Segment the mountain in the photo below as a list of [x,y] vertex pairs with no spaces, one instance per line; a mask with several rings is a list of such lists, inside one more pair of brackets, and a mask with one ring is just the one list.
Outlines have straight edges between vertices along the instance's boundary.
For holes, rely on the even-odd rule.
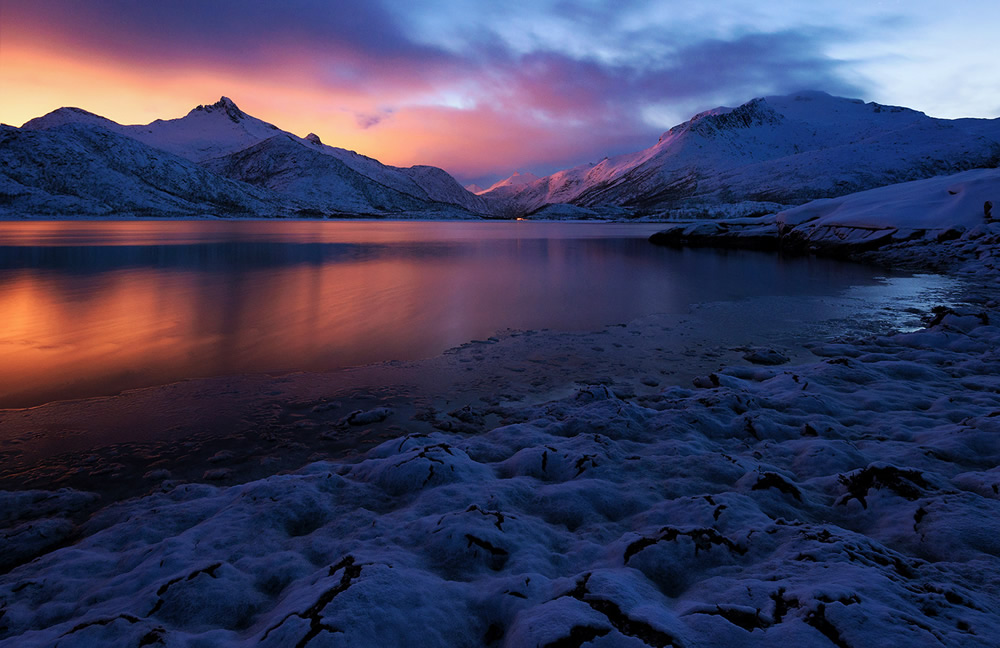
[[529,172],[523,174],[516,171],[509,177],[495,183],[486,190],[486,192],[494,191],[503,187],[519,187],[532,184],[540,179],[537,176]]
[[157,149],[163,150],[195,162],[201,162],[210,158],[240,150],[282,132],[275,126],[243,113],[230,98],[223,97],[215,105],[199,105],[182,118],[166,120],[159,119],[146,125],[121,125],[107,119],[76,108],[61,108],[46,115],[27,122],[21,127],[26,130],[42,130],[68,123],[82,123],[98,126],[135,139]]
[[703,112],[664,133],[653,147],[570,169],[527,183],[503,181],[482,196],[506,205],[507,212],[531,213],[549,204],[566,203],[589,208],[625,208],[634,213],[671,209],[692,214],[766,211],[819,198],[837,196],[884,185],[980,167],[996,167],[1000,161],[1000,119],[936,119],[910,109],[831,96],[821,92],[805,92],[784,96],[758,98],[736,108],[723,107]]
[[205,168],[226,178],[234,179],[318,206],[323,205],[344,213],[378,213],[416,211],[432,207],[433,200],[422,200],[375,181],[352,168],[336,157],[303,144],[287,134],[279,134],[232,154],[210,159],[203,163]]
[[186,159],[146,145],[141,142],[88,121],[80,123],[66,121],[44,129],[26,130],[0,125],[0,216],[14,217],[27,216],[57,217],[74,216],[276,216],[301,207],[266,191],[219,176]]
[[[472,217],[489,214],[491,204],[467,191],[443,170],[426,166],[394,168],[357,153],[323,144],[314,133],[302,139],[243,112],[229,99],[223,96],[217,104],[197,106],[182,118],[126,126],[77,108],[62,108],[24,124],[20,130],[5,126],[5,137],[32,145],[11,147],[1,155],[7,165],[0,168],[0,215],[107,215],[119,213],[151,213],[163,206],[165,215],[238,214],[257,216],[325,216],[402,214],[407,212],[434,217]],[[240,208],[233,210],[211,198],[210,185],[224,187]],[[151,177],[145,171],[168,159],[172,162]],[[117,177],[121,188],[96,179]],[[82,147],[91,154],[79,159],[72,152]],[[32,172],[26,174],[23,162],[33,156]],[[181,187],[203,187],[189,197]],[[93,143],[95,137],[108,145],[107,153]],[[169,168],[178,171],[179,177],[169,177]]]
[[313,133],[303,139],[247,114],[225,96],[212,105],[199,105],[181,118],[125,126],[78,108],[61,108],[16,128],[3,126],[0,153],[0,217],[140,214],[145,215],[335,216],[516,217],[534,213],[551,217],[631,216],[671,211],[672,215],[709,216],[771,213],[818,198],[833,197],[895,183],[1000,164],[1000,119],[936,119],[910,109],[835,97],[817,91],[759,98],[735,108],[717,108],[699,114],[664,133],[656,144],[642,151],[606,159],[539,178],[529,173],[517,173],[482,192],[472,193],[441,169],[427,166],[393,167],[355,152],[325,144]]

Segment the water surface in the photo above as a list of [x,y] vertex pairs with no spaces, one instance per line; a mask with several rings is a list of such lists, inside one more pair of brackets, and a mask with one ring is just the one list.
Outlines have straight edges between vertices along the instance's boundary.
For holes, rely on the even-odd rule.
[[[736,303],[754,310],[775,296],[814,309],[859,298],[873,317],[900,310],[948,283],[943,278],[890,275],[868,267],[831,261],[735,251],[677,250],[654,246],[645,240],[659,225],[507,222],[73,221],[0,223],[0,407],[23,407],[60,399],[95,396],[201,376],[331,369],[390,360],[411,360],[435,355],[450,347],[506,329],[586,330],[655,313],[684,313],[700,303]],[[733,327],[741,327],[741,306],[726,311]]]

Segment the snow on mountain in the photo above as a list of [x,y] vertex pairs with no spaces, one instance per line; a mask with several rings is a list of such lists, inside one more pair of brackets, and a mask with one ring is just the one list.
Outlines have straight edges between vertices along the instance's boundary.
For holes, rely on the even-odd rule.
[[746,202],[799,204],[815,198],[832,197],[888,184],[1000,163],[1000,119],[937,120],[914,110],[830,96],[821,92],[802,92],[795,95],[759,98],[736,108],[719,108],[701,113],[664,133],[654,146],[639,152],[617,156],[559,172],[527,184],[503,183],[483,195],[531,212],[547,204],[565,202],[587,207],[614,205],[646,210]]
[[356,171],[336,157],[306,146],[288,134],[280,134],[235,153],[209,160],[204,163],[206,168],[222,176],[265,188],[315,205],[318,210],[358,214],[417,211],[431,207],[432,200],[421,200],[374,181]]
[[539,177],[529,172],[523,174],[516,171],[509,177],[494,183],[487,191],[493,191],[502,187],[519,187],[529,185],[539,180]]
[[490,203],[466,190],[451,176],[437,167],[419,165],[407,168],[388,166],[376,160],[353,151],[323,144],[317,136],[313,139],[300,140],[321,153],[335,158],[359,174],[382,186],[412,197],[420,201],[435,201],[454,205],[475,213],[484,214],[490,212]]
[[[324,144],[314,133],[302,139],[247,114],[226,97],[211,105],[198,106],[182,118],[125,126],[76,108],[63,108],[25,123],[22,132],[50,132],[71,124],[99,128],[196,163],[217,174],[276,193],[264,202],[290,201],[284,210],[321,214],[422,212],[445,216],[480,215],[514,217],[536,212],[546,205],[567,203],[609,215],[669,210],[689,215],[747,214],[773,212],[817,198],[834,197],[875,187],[1000,163],[1000,119],[937,120],[913,110],[835,97],[817,91],[755,99],[739,107],[708,110],[665,132],[653,147],[540,177],[518,172],[478,195],[459,185],[448,173],[433,167],[396,168],[352,151]],[[52,194],[50,189],[26,185],[7,173],[5,192],[25,196],[35,191],[34,202],[63,205],[72,215],[78,190]],[[170,193],[148,183],[134,188],[155,195]],[[157,205],[163,196],[148,199]]]
[[63,108],[24,124],[23,129],[38,130],[65,123],[91,123],[131,137],[151,146],[197,162],[243,149],[281,132],[276,126],[245,114],[228,97],[222,97],[217,103],[210,105],[199,105],[182,118],[155,121],[145,125],[123,125],[75,108]]
[[481,187],[478,184],[472,183],[464,187],[467,191],[471,193],[476,194],[484,193],[486,190]]
[[26,130],[0,125],[0,217],[46,216],[50,217],[127,215],[138,216],[218,215],[231,216],[268,216],[281,215],[296,207],[295,203],[248,185],[223,178],[187,160],[107,129],[90,119],[90,123],[65,122],[38,130]]
[[25,130],[42,130],[68,124],[83,124],[101,127],[122,134],[126,134],[128,128],[106,118],[75,107],[63,107],[37,118],[28,121],[21,128]]
[[[245,113],[230,99],[223,97],[216,104],[197,106],[182,118],[155,121],[145,125],[123,125],[76,108],[63,108],[28,122],[21,128],[26,131],[45,131],[67,124],[83,124],[100,127],[194,162],[230,178],[279,192],[286,199],[309,204],[306,209],[317,214],[352,213],[378,214],[411,210],[431,210],[437,215],[467,216],[489,213],[490,203],[465,190],[447,173],[434,167],[418,166],[407,168],[391,167],[352,151],[326,145],[314,134],[300,138]],[[311,160],[318,168],[308,168],[303,160]],[[262,159],[271,154],[278,156],[273,160]],[[325,178],[320,168],[331,175]]]

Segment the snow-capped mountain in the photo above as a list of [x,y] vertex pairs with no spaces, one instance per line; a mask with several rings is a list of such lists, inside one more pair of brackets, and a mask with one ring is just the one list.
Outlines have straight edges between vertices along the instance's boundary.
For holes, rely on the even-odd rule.
[[494,191],[502,187],[520,187],[529,185],[539,180],[539,177],[529,172],[521,173],[516,171],[509,177],[499,181],[490,186],[485,192],[489,192]]
[[502,181],[483,195],[529,213],[556,202],[587,207],[615,206],[643,210],[746,204],[760,204],[765,210],[900,182],[1000,163],[1000,119],[936,119],[910,109],[836,97],[820,92],[804,92],[786,96],[758,98],[736,108],[718,108],[701,113],[664,133],[656,144],[642,151],[568,169],[528,183]]
[[301,143],[288,134],[282,133],[231,154],[207,160],[203,163],[205,168],[224,177],[234,179],[315,205],[335,206],[337,211],[349,213],[376,213],[420,210],[429,207],[432,201],[419,199],[374,181],[358,172],[336,157]]
[[66,121],[44,129],[26,130],[0,125],[0,216],[16,217],[23,216],[61,217],[70,216],[189,216],[208,215],[231,216],[281,216],[300,207],[267,191],[222,177],[188,160],[90,122],[74,123]]
[[214,105],[200,105],[190,111],[185,117],[167,120],[158,119],[146,125],[123,125],[76,108],[61,108],[46,115],[26,122],[22,128],[29,130],[40,130],[67,123],[84,123],[99,126],[140,141],[154,148],[166,151],[196,162],[238,151],[282,132],[275,126],[243,113],[230,98],[223,97]]
[[[126,138],[155,152],[124,157],[158,159],[165,153],[199,166],[208,177],[230,181],[233,196],[247,195],[264,202],[247,215],[346,215],[350,214],[377,215],[406,212],[465,217],[489,213],[489,202],[465,190],[444,170],[425,166],[394,168],[357,153],[323,144],[314,133],[303,139],[245,113],[224,96],[215,104],[198,106],[182,118],[155,121],[145,125],[123,125],[77,108],[62,108],[9,131],[7,136],[44,143],[45,155],[35,161],[49,160],[51,167],[33,175],[20,174],[20,160],[11,150],[4,153],[9,162],[1,181],[20,197],[17,210],[5,209],[13,214],[51,214],[52,205],[75,205],[80,209],[65,214],[97,215],[115,213],[109,205],[123,204],[156,206],[161,203],[159,195],[184,179],[157,179],[161,184],[142,181],[144,165],[129,169],[120,161],[105,159],[110,170],[139,178],[139,182],[123,184],[131,193],[105,186],[77,182],[82,176],[95,177],[106,175],[96,159],[86,160],[86,172],[68,152],[77,146],[78,127]],[[215,213],[210,204],[179,194],[165,213]],[[37,184],[41,176],[59,177],[63,169],[73,168],[59,187],[52,182]],[[60,134],[68,137],[66,160],[58,154]],[[31,140],[28,133],[49,135]],[[186,200],[193,206],[189,212],[182,208]]]

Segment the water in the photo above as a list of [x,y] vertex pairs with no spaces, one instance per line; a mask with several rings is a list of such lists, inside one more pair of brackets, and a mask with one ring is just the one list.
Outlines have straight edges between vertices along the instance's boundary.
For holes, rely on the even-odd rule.
[[[54,400],[102,395],[201,376],[333,369],[389,360],[408,360],[434,356],[447,348],[506,329],[586,330],[655,313],[686,313],[695,305],[724,303],[757,310],[776,298],[808,308],[834,304],[841,310],[823,315],[824,321],[861,321],[842,306],[853,303],[881,326],[900,325],[908,309],[948,292],[948,279],[890,274],[860,265],[747,252],[666,249],[646,242],[658,225],[507,222],[491,222],[77,221],[0,224],[0,407],[26,407]],[[725,310],[734,328],[742,325],[740,307]],[[773,317],[798,317],[777,310]]]

